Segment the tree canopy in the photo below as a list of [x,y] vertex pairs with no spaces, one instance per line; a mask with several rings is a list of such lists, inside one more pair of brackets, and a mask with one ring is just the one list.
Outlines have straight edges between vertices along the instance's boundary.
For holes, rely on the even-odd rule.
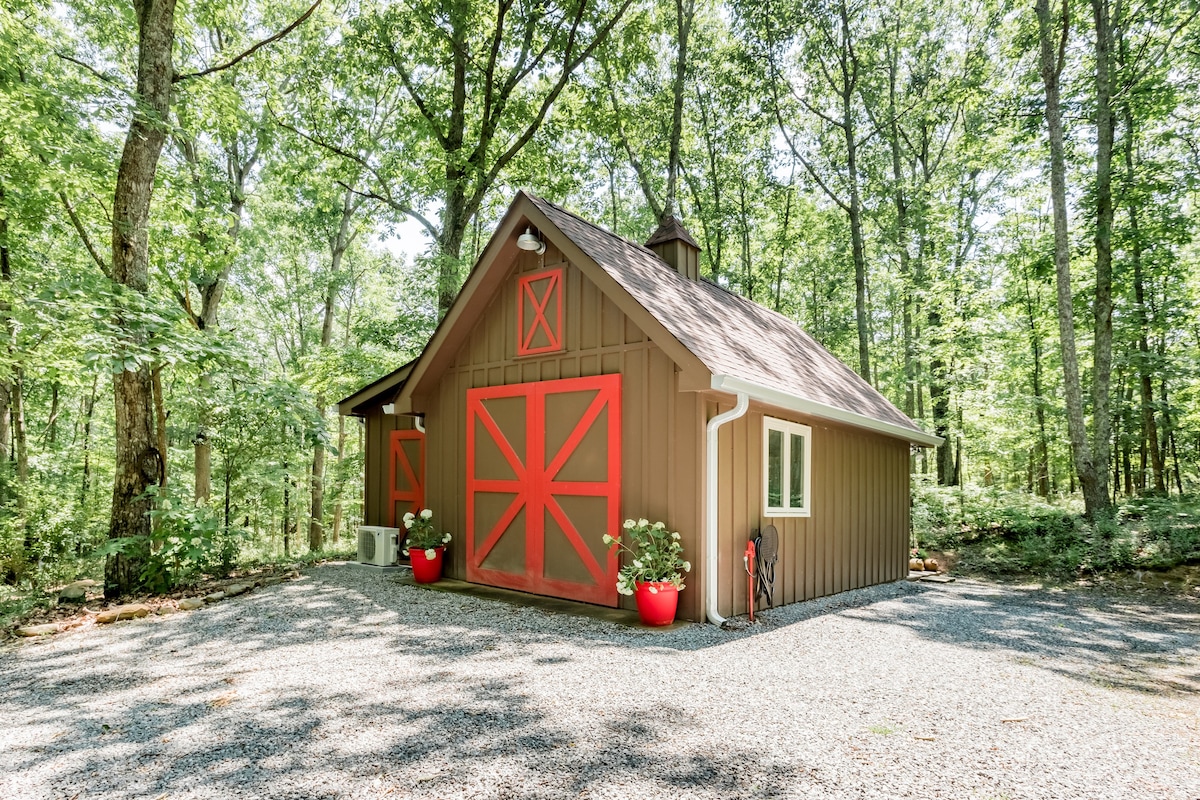
[[113,593],[175,580],[247,553],[331,547],[361,517],[362,428],[330,412],[328,405],[419,354],[516,188],[526,187],[638,242],[667,214],[677,214],[701,244],[703,277],[791,317],[945,444],[912,460],[919,483],[998,487],[1065,503],[1078,496],[1089,516],[1107,516],[1124,497],[1190,494],[1200,481],[1200,273],[1194,241],[1200,161],[1200,6],[1154,1],[1140,5],[1074,0],[1016,8],[989,0],[939,2],[594,0],[314,3],[310,0],[137,0],[125,5],[15,0],[0,10],[0,575],[8,584],[53,581],[73,559],[105,557]]

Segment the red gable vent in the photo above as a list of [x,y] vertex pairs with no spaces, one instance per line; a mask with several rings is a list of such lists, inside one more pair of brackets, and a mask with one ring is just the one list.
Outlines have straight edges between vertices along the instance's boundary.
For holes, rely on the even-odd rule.
[[537,272],[518,278],[517,297],[517,356],[524,356],[563,350],[563,301],[562,297],[563,271],[561,267]]

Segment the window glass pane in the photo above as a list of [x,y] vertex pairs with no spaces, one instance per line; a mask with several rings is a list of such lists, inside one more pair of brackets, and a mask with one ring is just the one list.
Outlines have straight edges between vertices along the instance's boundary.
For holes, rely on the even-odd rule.
[[805,504],[804,490],[805,482],[804,445],[804,437],[797,434],[790,434],[790,499],[789,506],[796,509],[803,508]]
[[778,508],[783,505],[782,497],[783,487],[783,432],[776,430],[768,429],[767,491],[769,507]]

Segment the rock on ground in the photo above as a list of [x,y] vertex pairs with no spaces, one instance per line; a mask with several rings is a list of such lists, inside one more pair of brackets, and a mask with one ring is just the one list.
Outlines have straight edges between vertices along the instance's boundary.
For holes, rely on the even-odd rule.
[[128,604],[107,609],[99,612],[96,617],[96,623],[105,624],[123,620],[146,617],[154,610],[151,606],[144,604]]
[[16,628],[15,633],[21,637],[37,637],[57,633],[59,629],[57,624],[53,623],[40,624],[24,626]]

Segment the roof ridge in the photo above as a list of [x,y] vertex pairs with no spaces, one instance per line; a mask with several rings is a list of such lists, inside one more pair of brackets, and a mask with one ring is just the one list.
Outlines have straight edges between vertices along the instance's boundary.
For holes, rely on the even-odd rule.
[[570,209],[548,200],[527,190],[522,189],[521,191],[536,203],[543,203],[550,206],[559,211],[572,217],[607,237],[614,239],[645,253],[660,261],[660,257],[646,246],[618,234],[591,221]]
[[[630,246],[652,257],[659,262],[671,273],[678,275],[678,271],[671,269],[656,253],[645,246],[607,229],[558,204],[548,200],[530,191],[521,189],[531,200],[549,205],[557,210],[570,216],[601,234]],[[685,283],[696,283],[713,287],[753,309],[770,314],[794,327],[796,331],[811,341],[821,344],[808,333],[797,321],[777,311],[739,294],[707,277],[702,276],[695,280],[685,279]]]

